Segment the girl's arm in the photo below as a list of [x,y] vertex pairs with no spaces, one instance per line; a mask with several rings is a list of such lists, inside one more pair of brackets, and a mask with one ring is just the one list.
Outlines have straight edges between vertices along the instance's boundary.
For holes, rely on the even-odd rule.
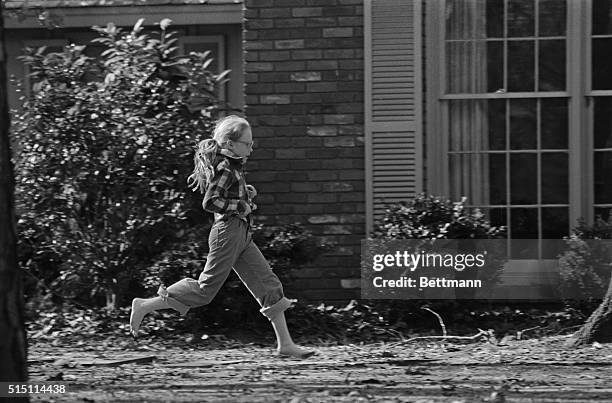
[[252,201],[257,195],[258,194],[254,186],[250,185],[246,185],[247,192],[249,200]]
[[207,188],[203,202],[203,208],[209,212],[225,214],[234,212],[241,216],[247,215],[251,211],[248,200],[243,200],[238,197],[238,193],[232,194],[231,187],[236,180],[235,174],[228,166],[222,166],[215,174]]

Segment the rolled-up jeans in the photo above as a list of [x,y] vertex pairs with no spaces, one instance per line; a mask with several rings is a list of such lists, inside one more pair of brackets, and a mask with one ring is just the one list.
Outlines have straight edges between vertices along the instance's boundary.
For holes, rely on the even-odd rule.
[[232,267],[262,308],[259,311],[270,320],[286,310],[293,302],[284,296],[282,285],[279,279],[273,272],[259,249],[252,240],[249,224],[245,220],[232,216],[220,220],[216,220],[211,229],[209,236],[209,251],[205,267],[198,280],[189,278],[180,280],[167,288],[168,295],[188,307],[196,307],[205,305],[210,303],[226,280]]

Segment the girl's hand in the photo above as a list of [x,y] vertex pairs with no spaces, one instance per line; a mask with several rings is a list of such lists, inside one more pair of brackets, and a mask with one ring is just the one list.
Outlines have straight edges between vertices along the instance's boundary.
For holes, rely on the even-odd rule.
[[246,185],[246,188],[249,200],[251,200],[255,197],[257,196],[257,192],[255,188],[251,185]]
[[247,202],[246,207],[245,211],[242,214],[243,217],[245,217],[249,215],[252,211],[252,209],[250,203],[248,203]]

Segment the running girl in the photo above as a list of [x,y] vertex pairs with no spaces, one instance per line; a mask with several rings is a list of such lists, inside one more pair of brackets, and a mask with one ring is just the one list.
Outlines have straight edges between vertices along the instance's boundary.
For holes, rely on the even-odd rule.
[[200,142],[194,156],[194,172],[188,179],[189,186],[204,193],[203,208],[214,213],[214,222],[208,239],[209,251],[205,267],[198,280],[187,278],[167,287],[161,286],[156,297],[145,299],[137,298],[133,300],[130,321],[130,331],[135,338],[143,317],[148,313],[161,309],[174,309],[184,316],[190,308],[202,306],[211,302],[227,278],[232,267],[261,306],[260,312],[270,320],[277,338],[277,351],[278,355],[305,358],[315,353],[303,349],[294,343],[287,328],[284,312],[292,303],[284,295],[282,285],[253,241],[251,235],[251,213],[256,207],[253,200],[257,193],[253,187],[246,184],[242,166],[254,148],[250,124],[241,117],[232,115],[217,121],[212,138]]

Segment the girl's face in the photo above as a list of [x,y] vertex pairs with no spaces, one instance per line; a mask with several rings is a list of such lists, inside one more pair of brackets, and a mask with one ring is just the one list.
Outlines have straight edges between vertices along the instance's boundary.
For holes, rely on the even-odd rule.
[[236,155],[240,157],[248,157],[251,153],[253,149],[253,144],[252,133],[250,127],[247,127],[243,132],[241,137],[237,140],[228,140],[228,149]]

